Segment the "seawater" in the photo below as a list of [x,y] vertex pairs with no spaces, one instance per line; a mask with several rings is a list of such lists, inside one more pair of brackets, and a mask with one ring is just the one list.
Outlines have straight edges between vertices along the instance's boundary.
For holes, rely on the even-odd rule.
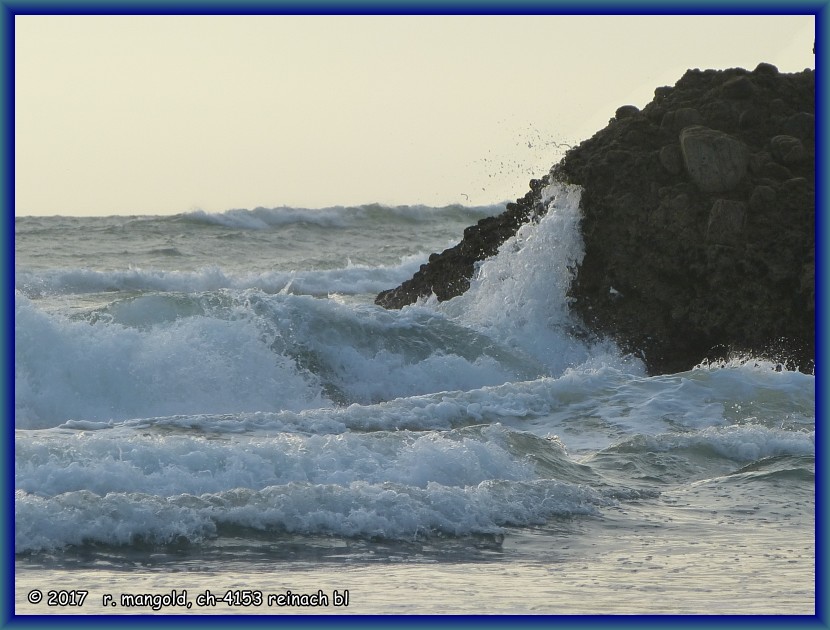
[[410,277],[431,253],[457,243],[465,227],[505,207],[366,206],[319,209],[280,208],[125,217],[18,217],[15,222],[15,588],[17,614],[641,614],[645,613],[814,614],[815,608],[815,378],[773,362],[745,357],[676,374],[647,376],[638,358],[624,355],[610,341],[591,338],[568,313],[568,287],[584,253],[580,233],[579,188],[553,185],[544,190],[547,215],[524,226],[494,257],[480,264],[469,292],[445,303],[429,298],[397,311],[374,306],[373,295]]

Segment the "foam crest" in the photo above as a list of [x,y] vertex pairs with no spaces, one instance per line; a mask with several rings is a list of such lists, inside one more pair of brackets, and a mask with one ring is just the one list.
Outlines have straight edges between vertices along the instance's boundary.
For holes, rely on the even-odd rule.
[[798,429],[815,425],[814,377],[796,372],[754,369],[745,366],[708,370],[699,369],[679,374],[648,377],[628,373],[609,367],[584,372],[580,368],[565,372],[570,388],[562,398],[571,402],[566,407],[551,412],[547,419],[561,434],[570,448],[581,450],[594,450],[607,447],[634,434],[653,436],[675,431],[683,433],[741,424],[753,424],[771,428]]
[[191,271],[145,269],[134,267],[125,270],[105,271],[86,269],[63,269],[34,272],[19,269],[15,274],[15,288],[29,298],[37,298],[47,295],[62,295],[112,292],[116,291],[135,292],[201,292],[225,289],[258,289],[271,293],[285,292],[321,296],[337,293],[351,295],[379,292],[391,284],[399,283],[412,275],[424,261],[424,255],[418,254],[403,257],[398,264],[383,266],[359,265],[346,260],[341,268],[297,271],[271,271],[251,273],[230,273],[214,265]]
[[600,506],[613,505],[616,500],[589,488],[552,480],[527,481],[485,481],[473,486],[459,487],[430,483],[425,487],[404,486],[392,482],[374,483],[358,481],[344,485],[314,484],[302,482],[256,490],[243,488],[198,496],[183,494],[167,498],[135,493],[112,493],[102,496],[86,491],[69,492],[47,500],[18,489],[15,496],[15,552],[19,553],[93,543],[115,545],[134,543],[169,544],[184,540],[197,543],[216,535],[217,527],[230,525],[264,531],[409,540],[439,535],[501,534],[505,527],[543,524],[549,517],[596,514]]
[[252,319],[226,320],[205,316],[183,318],[143,330],[104,322],[90,324],[40,312],[26,297],[15,296],[15,423],[18,428],[50,427],[70,419],[100,420],[219,411],[228,412],[306,408],[326,404],[312,375],[298,369],[294,361],[273,351],[261,338],[261,331]]
[[341,404],[359,403],[369,404],[391,399],[435,392],[475,388],[538,375],[538,367],[487,337],[458,325],[427,309],[413,309],[391,312],[373,305],[351,305],[299,296],[250,296],[250,309],[278,327],[273,347],[283,353],[297,358],[298,363],[319,376],[329,397]]
[[150,496],[113,494],[102,497],[88,491],[66,493],[57,498],[47,499],[16,489],[15,496],[15,553],[58,549],[73,545],[77,546],[89,543],[124,545],[143,540],[152,543],[163,544],[184,541],[199,542],[215,534],[216,526],[207,510],[200,511],[173,504],[163,498]]
[[[460,391],[448,391],[403,397],[368,405],[354,403],[347,406],[310,409],[297,412],[289,411],[222,414],[199,414],[133,419],[120,422],[100,422],[84,420],[70,420],[60,426],[67,429],[93,431],[122,427],[136,429],[154,427],[160,429],[192,429],[213,433],[283,432],[288,433],[336,434],[350,431],[390,431],[401,430],[422,431],[445,430],[486,423],[512,422],[521,428],[536,429],[543,435],[563,425],[557,419],[580,418],[581,404],[590,401],[592,410],[602,405],[602,399],[593,395],[602,391],[599,381],[589,382],[582,378],[574,379],[567,374],[557,379],[547,378]],[[536,426],[532,425],[533,420],[541,420]]]
[[504,210],[504,204],[481,206],[468,206],[452,205],[439,208],[421,205],[390,206],[379,204],[370,204],[359,206],[338,206],[316,209],[283,207],[277,208],[232,209],[219,213],[209,213],[202,210],[196,210],[179,216],[189,221],[219,225],[230,228],[260,230],[300,223],[314,225],[326,228],[342,228],[364,224],[393,222],[398,221],[420,222],[453,220],[463,222],[472,222],[481,218],[499,213]]
[[598,355],[605,355],[607,360],[616,361],[619,354],[612,345],[591,347],[573,335],[578,323],[572,319],[568,307],[569,299],[567,294],[576,269],[585,254],[580,229],[581,213],[580,209],[581,187],[554,182],[544,189],[542,198],[548,210],[541,219],[524,224],[516,234],[502,245],[497,255],[481,262],[467,293],[435,307],[457,320],[500,339],[507,344],[525,352],[547,365],[552,374],[560,374],[567,367],[583,363]]
[[659,452],[686,451],[711,452],[722,458],[741,463],[755,462],[765,458],[787,456],[815,456],[815,431],[789,431],[755,425],[739,425],[724,427],[708,427],[696,432],[680,434],[664,434],[653,436],[638,435],[613,448],[617,452]]
[[244,209],[233,209],[218,213],[209,213],[202,210],[195,210],[182,216],[191,221],[210,224],[214,224],[237,229],[264,229],[296,223],[305,223],[317,225],[323,227],[343,227],[347,225],[348,219],[343,212],[335,209],[327,209],[313,210],[289,208],[279,208],[269,209],[260,207],[252,210]]
[[774,370],[771,365],[743,364],[712,368],[699,368],[679,374],[632,378],[609,397],[600,413],[602,418],[631,432],[657,434],[672,428],[694,430],[749,422],[775,428],[785,424],[813,424],[815,420],[815,408],[814,377],[803,373]]
[[620,493],[595,489],[563,478],[545,478],[550,470],[568,470],[567,457],[558,444],[542,440],[530,441],[500,425],[478,426],[443,432],[381,431],[375,433],[243,435],[218,440],[206,434],[190,435],[136,431],[126,427],[76,433],[70,441],[67,430],[19,431],[16,443],[16,552],[21,552],[92,543],[120,545],[142,541],[160,545],[184,540],[195,542],[214,536],[219,526],[232,525],[269,531],[401,539],[438,534],[464,535],[500,532],[503,526],[543,523],[550,516],[593,513],[601,506],[615,503]]
[[66,432],[48,432],[30,436],[16,445],[16,487],[43,496],[54,496],[68,492],[88,490],[102,496],[112,492],[127,492],[169,496],[181,493],[199,494],[243,487],[260,490],[269,486],[303,482],[315,484],[347,484],[357,481],[380,483],[389,481],[408,486],[425,487],[432,482],[447,486],[475,485],[488,479],[527,480],[535,478],[536,470],[513,445],[502,426],[472,428],[442,433],[405,431],[326,435],[279,434],[272,436],[238,436],[220,441],[200,435],[170,435],[128,433],[122,430],[100,431],[77,434],[70,449],[66,449]]
[[467,390],[539,375],[540,366],[510,350],[425,308],[393,313],[372,305],[351,304],[286,294],[270,295],[258,291],[222,292],[200,294],[153,294],[124,299],[72,318],[43,312],[19,293],[16,298],[16,358],[15,391],[17,427],[46,427],[73,420],[94,422],[186,414],[296,410],[329,405],[367,404],[442,391]]

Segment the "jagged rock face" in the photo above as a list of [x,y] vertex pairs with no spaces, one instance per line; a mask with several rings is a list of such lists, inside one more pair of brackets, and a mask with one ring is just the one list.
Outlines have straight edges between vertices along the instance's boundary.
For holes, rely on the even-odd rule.
[[439,301],[444,301],[463,293],[469,288],[476,262],[496,254],[501,244],[511,236],[534,215],[544,213],[545,209],[539,198],[539,193],[549,182],[548,176],[530,182],[531,191],[515,203],[509,203],[502,214],[482,219],[475,225],[465,229],[463,239],[459,244],[439,254],[432,254],[427,264],[422,265],[413,277],[398,287],[380,293],[374,302],[387,308],[401,308],[416,301],[420,298],[435,295]]
[[[815,73],[782,74],[767,63],[750,72],[742,69],[719,71],[689,70],[674,87],[657,88],[654,100],[641,111],[631,105],[619,108],[607,127],[566,154],[549,176],[581,185],[585,256],[571,288],[572,310],[595,334],[615,339],[623,350],[643,356],[650,373],[676,372],[690,368],[705,358],[716,358],[732,351],[777,358],[803,370],[812,370],[814,355],[815,150],[814,133]],[[493,254],[532,215],[545,212],[539,196],[549,177],[531,181],[531,191],[502,213],[466,230],[462,243],[431,258],[409,282],[377,296],[377,304],[397,308],[434,293],[443,301],[464,292],[469,286],[475,262]]]
[[[637,116],[611,120],[609,126],[567,154],[555,170],[558,176],[583,186],[583,232],[586,254],[571,290],[574,310],[593,331],[614,338],[625,350],[643,355],[651,374],[686,370],[705,358],[716,358],[732,351],[787,360],[791,366],[812,371],[814,355],[814,204],[814,72],[782,75],[765,63],[754,70],[688,71],[674,88],[658,88],[653,101]],[[615,156],[620,150],[627,152],[625,161]]]

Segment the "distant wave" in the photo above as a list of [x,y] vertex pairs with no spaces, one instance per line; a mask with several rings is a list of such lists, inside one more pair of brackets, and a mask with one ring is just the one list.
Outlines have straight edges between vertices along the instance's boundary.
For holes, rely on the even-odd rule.
[[220,212],[209,212],[199,209],[173,215],[151,215],[91,217],[52,216],[48,217],[31,216],[15,217],[15,233],[21,235],[60,233],[61,230],[82,228],[104,232],[120,231],[129,226],[152,226],[156,224],[180,223],[222,227],[244,230],[266,230],[294,224],[314,225],[324,228],[347,228],[399,222],[422,223],[437,221],[456,221],[466,226],[486,217],[504,212],[507,201],[494,204],[478,206],[451,205],[436,207],[421,204],[392,206],[381,204],[371,204],[352,206],[335,206],[317,209],[309,208],[280,207],[270,208],[263,207],[230,209]]
[[347,227],[365,223],[399,221],[420,222],[435,220],[457,219],[462,222],[474,222],[482,218],[503,212],[505,205],[501,203],[487,206],[470,206],[452,205],[441,207],[432,207],[424,205],[387,206],[380,204],[373,204],[357,206],[338,206],[320,209],[314,209],[283,207],[275,208],[233,209],[218,213],[209,213],[199,209],[176,216],[177,220],[216,225],[239,229],[267,229],[295,223],[313,224],[323,227]]
[[[97,293],[120,291],[165,291],[194,292],[224,289],[260,289],[269,293],[288,293],[314,295],[375,293],[406,280],[425,262],[425,255],[405,257],[397,266],[374,266],[348,264],[344,267],[324,270],[272,271],[231,274],[215,266],[192,271],[176,271],[133,268],[115,271],[100,271],[85,269],[66,269],[39,271],[18,270],[15,274],[15,288],[27,297],[34,298],[50,295]],[[166,255],[175,255],[172,251]]]

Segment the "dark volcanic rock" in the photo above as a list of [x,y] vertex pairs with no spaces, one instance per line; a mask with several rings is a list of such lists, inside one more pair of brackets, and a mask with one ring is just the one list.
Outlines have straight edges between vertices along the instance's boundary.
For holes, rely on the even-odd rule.
[[722,192],[734,189],[743,178],[748,168],[749,160],[748,150],[744,144],[727,134],[697,125],[684,128],[679,134],[680,144],[686,170],[688,174],[700,190],[707,192]]
[[530,182],[531,191],[514,203],[509,203],[502,214],[480,220],[476,225],[466,228],[461,243],[438,254],[431,254],[428,264],[423,265],[413,278],[392,289],[380,293],[374,302],[387,308],[399,308],[415,302],[421,297],[428,297],[434,293],[440,302],[464,293],[469,287],[475,263],[495,254],[502,243],[513,235],[519,227],[535,215],[544,213],[545,209],[538,197],[539,192],[550,182],[546,176]]
[[378,296],[377,303],[396,308],[433,293],[442,301],[466,291],[476,261],[494,254],[522,223],[545,211],[539,192],[553,178],[581,185],[585,255],[571,287],[572,310],[594,334],[613,338],[623,350],[643,357],[651,373],[676,372],[732,352],[771,357],[808,372],[813,369],[814,351],[815,203],[814,72],[783,74],[767,63],[753,70],[688,71],[674,87],[657,88],[654,100],[641,110],[628,106],[620,108],[607,127],[568,152],[547,178],[531,181],[531,191],[504,213],[468,228],[460,245],[434,256],[409,282]]

